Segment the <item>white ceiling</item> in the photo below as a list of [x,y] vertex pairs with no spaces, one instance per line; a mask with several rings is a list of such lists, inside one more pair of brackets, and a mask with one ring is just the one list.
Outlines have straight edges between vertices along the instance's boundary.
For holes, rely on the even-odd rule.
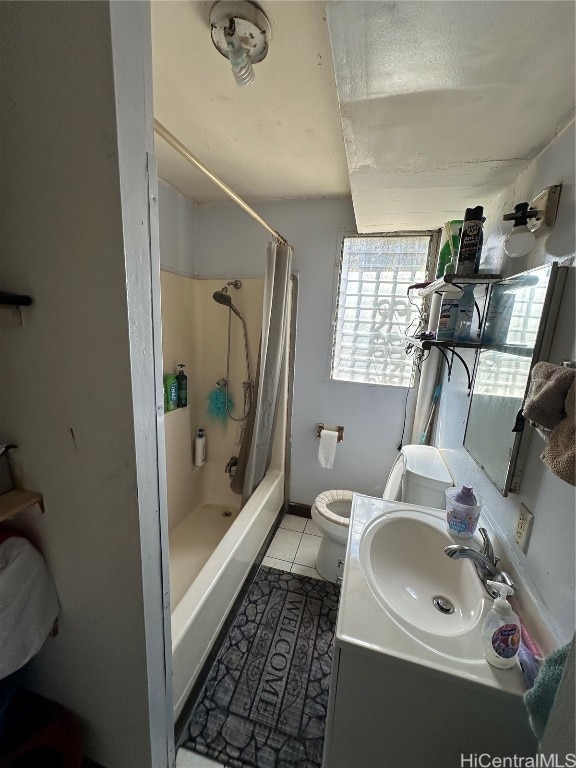
[[405,2],[330,2],[328,17],[357,228],[362,232],[435,227],[452,218],[461,218],[466,206],[484,203],[516,177],[536,155],[573,116],[575,99],[575,7],[573,2],[484,0],[480,2],[409,1]]
[[[183,0],[152,0],[152,26],[155,117],[213,172],[243,197],[250,200],[348,195],[350,191],[325,11],[324,2],[260,2],[271,24],[272,38],[267,58],[254,66],[256,79],[251,86],[237,87],[228,62],[213,46],[208,18],[213,3]],[[199,202],[223,200],[223,193],[157,137],[156,150],[160,176],[192,199]]]
[[[575,99],[574,2],[552,0],[462,0],[340,1],[274,0],[260,3],[273,28],[267,59],[255,66],[256,81],[245,89],[235,85],[228,63],[212,46],[208,17],[212,2],[180,0],[152,0],[155,116],[213,172],[249,201],[352,194],[359,232],[372,232],[406,228],[432,228],[461,215],[467,205],[480,204],[512,181],[538,151],[573,117]],[[156,147],[159,175],[196,202],[222,201],[223,194],[158,137]],[[333,67],[328,30],[329,22],[334,60]]]

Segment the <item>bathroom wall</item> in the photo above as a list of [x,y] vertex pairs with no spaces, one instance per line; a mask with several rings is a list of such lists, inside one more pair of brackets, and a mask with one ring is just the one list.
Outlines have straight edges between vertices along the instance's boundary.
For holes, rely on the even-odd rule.
[[[191,363],[195,360],[194,307],[194,280],[173,273],[161,271],[161,283],[163,374],[176,371],[178,363],[186,363],[185,371],[188,377],[188,392],[191,399],[196,389],[196,366]],[[167,480],[168,514],[170,527],[180,521],[192,508],[194,496],[193,488],[194,460],[193,452],[194,424],[190,406],[164,414]],[[160,232],[162,236],[162,217],[160,217]]]
[[[507,554],[528,583],[529,588],[544,614],[552,637],[542,639],[546,644],[570,641],[574,631],[575,557],[575,489],[546,470],[539,457],[545,444],[536,433],[532,434],[519,495],[502,497],[462,446],[469,402],[463,370],[456,360],[451,383],[444,380],[435,443],[445,450],[444,454],[458,482],[472,482],[485,500],[485,513],[507,545]],[[499,268],[507,276],[539,265],[551,260],[568,260],[575,255],[575,138],[573,121],[527,168],[510,187],[488,204],[485,211],[487,231],[484,265]],[[502,215],[512,210],[515,203],[529,201],[547,185],[563,184],[556,226],[550,233],[537,239],[535,247],[527,257],[520,259],[505,258],[502,249],[504,236],[511,226],[502,221]],[[575,285],[575,269],[571,266],[549,359],[557,364],[564,359],[576,359],[576,346],[574,329]],[[513,538],[521,502],[534,513],[534,523],[528,551],[524,555]],[[471,363],[473,355],[467,352],[466,357]]]
[[35,303],[24,311],[23,327],[0,329],[0,440],[18,443],[14,470],[23,486],[43,493],[46,511],[30,510],[13,520],[40,546],[55,581],[61,605],[58,637],[50,638],[32,664],[27,683],[48,697],[62,702],[77,715],[88,756],[109,768],[168,766],[171,691],[167,691],[159,511],[161,506],[156,434],[153,340],[149,301],[154,290],[146,170],[151,141],[150,47],[149,7],[144,3],[0,3],[0,49],[2,58],[0,204],[0,260],[3,289],[30,294]]
[[[208,395],[215,387],[216,381],[226,375],[228,308],[213,301],[212,294],[222,288],[225,279],[193,279],[162,270],[161,274],[162,294],[163,368],[165,373],[177,370],[177,363],[185,363],[188,377],[188,407],[164,414],[166,442],[169,520],[171,527],[194,508],[210,489],[205,488],[208,473],[204,467],[194,467],[193,442],[199,426],[205,429],[207,445],[207,460],[219,463],[218,482],[227,488],[230,480],[223,470],[231,457],[239,454],[244,422],[235,422],[229,418],[225,424],[207,417]],[[229,288],[234,304],[244,316],[248,330],[251,377],[255,379],[261,324],[263,279],[243,279],[241,289]],[[229,393],[233,403],[232,415],[238,419],[243,413],[243,397],[242,382],[247,378],[243,329],[239,318],[232,313],[231,326]],[[161,240],[166,222],[160,208],[160,226]],[[213,488],[211,502],[217,503]]]
[[195,264],[197,249],[197,206],[169,184],[159,179],[159,225],[160,255],[161,269],[181,275],[191,277],[195,276]]
[[[322,490],[341,488],[355,490],[374,495],[381,495],[401,437],[407,389],[329,381],[332,328],[331,322],[341,235],[355,233],[354,215],[351,200],[342,198],[276,201],[252,203],[256,210],[294,246],[294,270],[299,277],[294,394],[291,424],[291,456],[290,501],[310,505]],[[198,233],[197,274],[204,277],[250,277],[263,275],[266,245],[270,238],[263,228],[233,204],[198,206]],[[323,469],[317,461],[316,422],[344,426],[344,442],[337,447],[334,469]],[[413,406],[413,391],[408,396],[408,408]]]

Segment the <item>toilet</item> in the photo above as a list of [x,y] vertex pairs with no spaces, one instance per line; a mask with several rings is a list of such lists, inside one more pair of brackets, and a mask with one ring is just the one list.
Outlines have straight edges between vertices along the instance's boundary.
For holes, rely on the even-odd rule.
[[[406,445],[402,449],[391,470],[382,497],[387,500],[407,502],[413,504],[441,509],[445,509],[445,490],[454,485],[452,477],[438,449],[432,446],[420,445]],[[323,578],[335,583],[341,571],[341,565],[344,560],[347,542],[352,504],[353,491],[345,490],[328,490],[318,495],[311,509],[312,518],[322,532],[322,540],[316,560],[316,569]]]

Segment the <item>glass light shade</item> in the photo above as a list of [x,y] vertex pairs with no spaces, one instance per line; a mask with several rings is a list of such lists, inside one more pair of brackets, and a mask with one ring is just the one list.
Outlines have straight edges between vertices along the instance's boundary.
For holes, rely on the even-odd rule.
[[530,231],[526,225],[520,225],[514,227],[507,236],[504,243],[504,251],[509,257],[516,258],[522,257],[528,254],[531,250],[535,242],[535,235]]

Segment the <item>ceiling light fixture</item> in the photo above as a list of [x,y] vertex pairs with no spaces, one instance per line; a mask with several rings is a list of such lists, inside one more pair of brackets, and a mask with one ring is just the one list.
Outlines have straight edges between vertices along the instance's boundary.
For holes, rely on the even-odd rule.
[[210,10],[211,35],[213,43],[220,53],[230,61],[236,83],[241,87],[251,84],[255,77],[252,65],[263,60],[267,54],[271,35],[271,28],[267,17],[256,4],[247,0],[218,0]]

